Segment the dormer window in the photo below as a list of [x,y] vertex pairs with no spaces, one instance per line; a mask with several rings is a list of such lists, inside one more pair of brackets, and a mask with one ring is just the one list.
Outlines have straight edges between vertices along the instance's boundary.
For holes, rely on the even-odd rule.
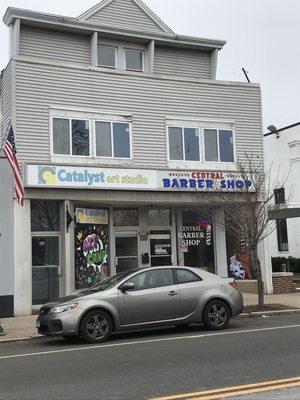
[[125,49],[125,56],[126,70],[141,71],[143,71],[143,52],[139,50],[133,49]]
[[99,45],[98,48],[98,60],[99,66],[103,67],[112,68],[116,68],[117,51],[117,47],[113,46]]

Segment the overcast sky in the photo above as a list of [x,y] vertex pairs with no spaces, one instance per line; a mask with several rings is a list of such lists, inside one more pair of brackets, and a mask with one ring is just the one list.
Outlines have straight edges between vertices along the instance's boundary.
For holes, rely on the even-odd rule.
[[[279,128],[300,121],[300,0],[145,0],[146,4],[177,33],[210,38],[224,39],[228,42],[220,53],[218,68],[218,79],[227,80],[246,81],[240,69],[244,67],[249,73],[250,81],[261,83],[263,99],[263,110],[264,128],[272,123]],[[0,12],[2,16],[8,6],[23,8],[39,11],[70,16],[76,16],[96,4],[98,0],[0,0]],[[8,28],[1,22],[0,33],[0,69],[4,68],[8,61]]]

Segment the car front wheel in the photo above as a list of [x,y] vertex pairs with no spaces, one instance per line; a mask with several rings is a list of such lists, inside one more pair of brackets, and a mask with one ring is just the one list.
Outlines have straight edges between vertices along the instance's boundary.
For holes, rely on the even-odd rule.
[[230,321],[230,309],[226,303],[219,300],[212,300],[204,308],[202,321],[205,327],[211,330],[221,330],[227,328]]
[[108,314],[101,310],[92,310],[83,316],[80,326],[80,335],[84,342],[89,343],[100,343],[108,340],[111,335],[113,328],[113,324],[111,318]]

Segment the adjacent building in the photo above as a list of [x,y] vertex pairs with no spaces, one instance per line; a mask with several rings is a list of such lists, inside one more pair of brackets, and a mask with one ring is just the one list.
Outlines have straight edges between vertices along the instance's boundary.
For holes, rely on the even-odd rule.
[[[216,207],[213,218],[206,213],[207,204],[213,204],[215,190],[229,191],[236,188],[241,190],[248,184],[239,179],[236,173],[236,160],[243,160],[247,151],[263,159],[260,86],[256,84],[216,80],[218,53],[225,45],[224,41],[177,35],[140,0],[106,0],[75,18],[8,7],[3,20],[10,30],[10,60],[2,75],[1,91],[3,136],[11,120],[16,137],[19,158],[22,164],[26,196],[24,207],[18,205],[9,190],[1,192],[1,255],[5,247],[5,270],[1,271],[0,302],[6,305],[7,315],[26,315],[41,304],[95,283],[107,275],[135,268],[159,265],[182,265],[197,266],[226,278],[231,257],[237,253],[241,244],[226,232],[221,221],[226,217]],[[260,251],[267,291],[272,292],[270,266],[262,244]],[[8,189],[10,176],[6,160],[2,158],[0,178]]]
[[270,178],[274,183],[278,179],[282,183],[280,188],[275,190],[274,203],[274,207],[271,211],[272,218],[276,220],[276,228],[269,238],[270,255],[275,259],[278,259],[277,264],[285,264],[285,267],[296,274],[300,275],[300,186],[299,182],[300,164],[300,122],[278,129],[274,128],[268,133],[264,134],[265,148],[265,156],[266,172],[270,171]]

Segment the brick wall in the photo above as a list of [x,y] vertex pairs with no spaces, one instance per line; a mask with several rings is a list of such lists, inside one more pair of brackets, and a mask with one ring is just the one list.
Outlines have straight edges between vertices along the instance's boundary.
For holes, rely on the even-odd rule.
[[291,293],[295,292],[295,289],[293,281],[293,273],[273,273],[272,277],[273,285],[273,293],[276,294]]

